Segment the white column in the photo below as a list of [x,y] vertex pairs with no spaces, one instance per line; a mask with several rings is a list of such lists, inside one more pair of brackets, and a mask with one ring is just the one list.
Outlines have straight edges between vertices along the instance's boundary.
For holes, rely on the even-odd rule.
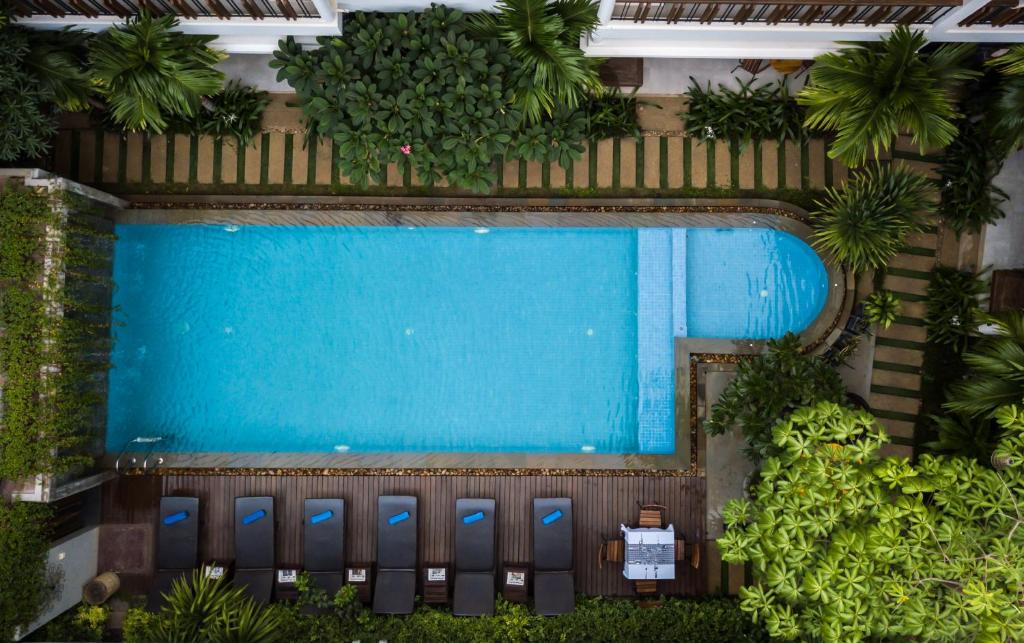
[[599,23],[603,25],[607,24],[611,21],[614,10],[615,0],[600,0],[600,3],[598,13]]

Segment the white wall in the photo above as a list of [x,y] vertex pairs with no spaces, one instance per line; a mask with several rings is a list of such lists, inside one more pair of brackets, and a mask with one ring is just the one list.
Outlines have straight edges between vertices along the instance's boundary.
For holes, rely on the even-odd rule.
[[[82,601],[82,591],[85,584],[95,577],[97,570],[99,527],[92,527],[75,533],[54,545],[48,552],[48,569],[54,579],[59,581],[54,591],[52,601],[40,617],[18,636],[16,640],[25,636]],[[17,579],[3,579],[3,582],[17,582]]]
[[986,226],[984,237],[984,245],[982,266],[991,266],[995,269],[1013,269],[1024,268],[1024,151],[1019,150],[1008,159],[993,183],[1005,191],[1010,197],[1002,206],[1007,216],[995,224]]

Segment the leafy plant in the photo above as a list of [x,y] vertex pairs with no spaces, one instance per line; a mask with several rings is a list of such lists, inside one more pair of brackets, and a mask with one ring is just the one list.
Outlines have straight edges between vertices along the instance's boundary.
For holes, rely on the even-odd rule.
[[951,95],[960,82],[974,77],[976,73],[964,67],[964,62],[974,51],[974,44],[962,43],[941,45],[926,53],[921,51],[927,42],[923,32],[913,32],[902,24],[879,42],[853,43],[839,51],[820,55],[811,69],[809,82],[797,96],[797,101],[807,108],[806,126],[838,133],[828,155],[854,167],[864,164],[871,149],[877,157],[880,150],[888,150],[893,140],[902,132],[909,132],[921,150],[948,145],[956,135],[955,112]]
[[51,97],[55,105],[64,111],[81,111],[89,108],[91,90],[89,76],[87,70],[87,47],[92,37],[91,33],[77,29],[64,28],[60,30],[32,30],[28,32],[30,49],[30,54],[25,60],[26,70],[32,74],[42,91]]
[[691,85],[686,93],[688,109],[678,115],[684,122],[687,135],[701,140],[736,139],[743,145],[758,139],[801,140],[807,135],[803,127],[804,111],[790,94],[785,80],[753,87],[756,77],[745,82],[738,79],[739,89],[733,89],[723,84],[719,84],[717,91],[712,91],[710,81],[705,89],[691,76]]
[[50,544],[46,532],[46,522],[50,514],[47,505],[19,502],[12,504],[0,500],[0,572],[7,581],[0,585],[0,639],[7,641],[14,640],[16,630],[27,625],[38,617],[49,599],[51,591],[46,578],[46,559]]
[[846,390],[838,373],[821,359],[803,353],[799,338],[791,332],[780,339],[768,341],[766,353],[741,361],[737,368],[737,374],[720,396],[705,424],[705,431],[710,435],[718,435],[737,427],[743,432],[749,446],[747,454],[753,461],[775,454],[778,450],[773,444],[772,435],[776,425],[796,408],[824,401],[840,403],[845,400]]
[[988,127],[965,118],[958,121],[959,133],[945,150],[942,164],[939,168],[941,195],[939,213],[947,224],[959,235],[966,231],[980,232],[985,226],[1006,216],[1000,205],[1009,197],[1005,192],[992,183],[1001,170],[1005,156],[1001,146],[989,134]]
[[1024,45],[1013,45],[1002,55],[989,61],[990,65],[999,70],[1004,76],[1000,95],[994,109],[996,120],[995,127],[1002,131],[1009,142],[1009,149],[1019,147],[1024,141]]
[[103,640],[111,610],[109,606],[80,604],[51,621],[44,627],[36,631],[29,640],[52,641],[78,641],[99,642]]
[[243,85],[235,79],[227,83],[222,92],[210,98],[212,109],[209,113],[201,110],[190,116],[182,119],[182,128],[191,133],[218,136],[235,136],[242,147],[246,146],[261,129],[263,113],[270,101],[268,93],[247,85]]
[[195,569],[190,578],[176,579],[166,597],[167,604],[156,617],[147,622],[133,623],[131,634],[145,641],[244,641],[248,643],[266,643],[286,640],[288,633],[280,629],[285,619],[280,611],[258,605],[246,595],[243,587],[235,586],[220,578],[213,579]]
[[584,103],[589,92],[599,93],[602,88],[597,71],[600,59],[586,58],[579,45],[581,36],[591,33],[598,24],[598,4],[592,0],[499,0],[494,11],[474,14],[471,28],[478,37],[498,39],[522,66],[518,74],[512,78],[516,88],[514,99],[516,106],[534,123],[554,114],[558,106],[575,109]]
[[169,15],[158,18],[144,12],[121,25],[116,25],[95,37],[89,50],[90,72],[98,91],[108,102],[114,122],[129,131],[163,132],[172,118],[195,116],[203,98],[221,91],[224,75],[213,67],[224,55],[207,46],[216,36],[185,34],[177,30],[178,18]]
[[927,338],[929,342],[953,345],[960,352],[965,350],[971,337],[975,334],[983,316],[981,305],[988,292],[988,283],[980,279],[981,275],[944,266],[934,268],[928,289],[925,322],[928,333]]
[[962,414],[954,414],[946,416],[930,416],[936,438],[921,445],[932,452],[938,454],[956,455],[974,459],[984,466],[988,466],[990,458],[1002,436],[1002,431],[991,417],[973,417]]
[[602,93],[589,95],[583,109],[586,119],[584,138],[596,140],[600,139],[632,136],[638,138],[641,134],[641,130],[637,117],[637,110],[639,102],[636,97],[636,90],[629,94],[624,94],[617,88],[606,88]]
[[982,337],[974,347],[964,355],[964,361],[969,370],[963,381],[950,386],[947,402],[944,406],[947,410],[977,417],[994,417],[998,408],[1008,404],[1020,403],[1024,398],[1024,312],[1014,311],[995,317],[987,317],[982,320],[992,324],[994,334]]
[[1008,467],[997,472],[966,458],[937,458],[924,453],[915,467],[905,459],[879,459],[878,451],[888,440],[870,413],[850,411],[829,403],[796,411],[773,434],[780,453],[765,462],[751,500],[731,500],[723,510],[726,532],[718,541],[724,561],[736,564],[751,563],[756,584],[740,589],[741,607],[777,639],[857,642],[872,640],[994,641],[1019,640],[1024,634],[1024,614],[1019,560],[1024,554],[1024,540],[1014,536],[1024,519],[1015,505],[1024,490],[1024,415],[1010,407],[1001,411],[1000,422],[1007,435],[996,448],[995,459]]
[[853,176],[841,189],[827,188],[825,199],[816,203],[818,210],[812,214],[815,231],[812,237],[814,247],[830,253],[834,260],[856,273],[885,266],[891,258],[901,250],[908,234],[923,229],[923,215],[932,209],[930,181],[926,177],[904,165],[873,165]]
[[31,56],[30,41],[26,30],[10,26],[0,27],[0,49],[4,54],[0,59],[0,161],[14,161],[24,158],[32,159],[44,156],[49,148],[49,141],[56,132],[56,114],[52,105],[55,96],[43,86],[29,70],[27,63]]
[[868,295],[864,302],[864,312],[867,320],[873,324],[877,324],[884,329],[889,328],[895,321],[901,310],[901,303],[899,297],[893,292],[886,290],[877,290]]

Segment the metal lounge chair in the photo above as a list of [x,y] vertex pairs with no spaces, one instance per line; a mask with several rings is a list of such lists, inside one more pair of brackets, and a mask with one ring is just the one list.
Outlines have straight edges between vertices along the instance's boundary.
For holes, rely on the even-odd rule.
[[417,568],[417,499],[412,496],[380,496],[378,500],[378,524],[377,569],[372,611],[378,614],[411,614],[414,608]]
[[344,569],[345,505],[343,499],[305,499],[303,520],[304,568],[309,575],[313,586],[326,592],[331,598],[339,591],[344,583]]
[[575,600],[573,553],[573,527],[572,500],[568,498],[534,498],[533,503],[533,519],[534,604],[536,613],[543,615],[556,615],[569,613],[574,610]]
[[495,610],[496,545],[495,536],[495,499],[464,498],[456,500],[455,545],[455,568],[453,614],[461,616],[493,615]]
[[246,594],[258,603],[265,604],[270,602],[274,583],[275,551],[274,542],[275,526],[273,497],[236,497],[235,502],[234,529],[235,539],[235,572],[233,582],[237,585],[245,588]]
[[147,610],[158,611],[165,602],[164,595],[170,591],[173,581],[179,578],[188,578],[189,573],[198,566],[198,543],[199,499],[194,497],[167,496],[161,498],[160,502],[157,531],[157,571],[147,599]]

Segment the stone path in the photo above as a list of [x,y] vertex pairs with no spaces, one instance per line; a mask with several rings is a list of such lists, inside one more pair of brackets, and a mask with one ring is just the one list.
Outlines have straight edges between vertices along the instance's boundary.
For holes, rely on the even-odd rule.
[[[924,325],[926,293],[932,269],[939,263],[942,240],[945,230],[932,226],[927,231],[909,236],[907,247],[891,261],[885,272],[883,287],[896,293],[901,300],[901,314],[890,328],[878,331],[876,335],[869,404],[892,438],[892,443],[885,448],[884,453],[906,457],[913,456],[914,432],[921,405],[921,371],[927,334]],[[936,157],[920,155],[916,147],[907,140],[900,139],[892,156],[935,178],[938,164]]]

